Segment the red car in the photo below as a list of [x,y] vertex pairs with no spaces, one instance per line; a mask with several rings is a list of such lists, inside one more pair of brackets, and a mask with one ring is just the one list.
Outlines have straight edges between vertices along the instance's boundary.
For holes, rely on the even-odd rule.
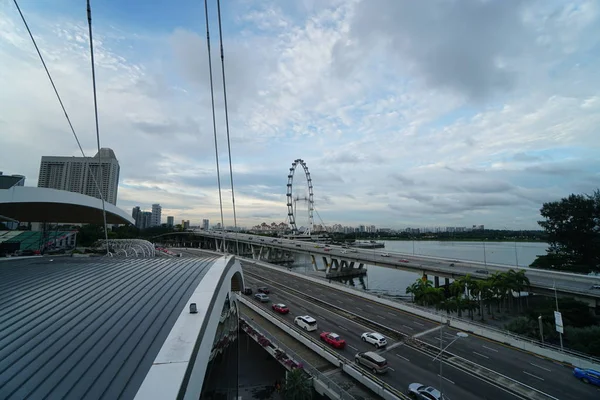
[[399,261],[405,263],[409,263],[409,260],[404,259],[400,259]]
[[341,338],[338,334],[331,332],[322,332],[320,335],[321,340],[322,340],[329,344],[338,349],[341,349],[345,347],[345,340]]
[[269,294],[270,292],[270,290],[266,287],[258,287],[257,290],[258,293]]
[[273,304],[272,307],[272,309],[276,312],[283,314],[285,314],[289,313],[289,308],[284,304]]

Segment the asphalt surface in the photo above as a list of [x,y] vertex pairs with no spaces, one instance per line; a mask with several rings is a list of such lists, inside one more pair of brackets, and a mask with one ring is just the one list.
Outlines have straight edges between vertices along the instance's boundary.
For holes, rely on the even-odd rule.
[[[346,349],[336,349],[330,346],[331,350],[352,362],[356,353],[363,351],[375,351],[382,354],[388,361],[390,369],[386,374],[379,375],[380,379],[401,391],[406,392],[408,385],[414,382],[418,382],[440,388],[439,360],[433,361],[431,356],[401,345],[393,346],[398,343],[388,339],[388,347],[392,349],[388,353],[383,349],[377,350],[371,345],[362,341],[360,337],[362,333],[372,330],[301,298],[276,287],[269,295],[271,301],[267,303],[261,303],[255,300],[253,295],[248,297],[257,305],[272,312],[271,305],[277,303],[285,303],[290,309],[290,313],[286,315],[279,315],[291,324],[296,316],[303,315],[311,315],[317,320],[318,330],[307,333],[318,341],[321,332],[325,331],[337,333],[346,340]],[[479,400],[484,399],[515,399],[516,397],[500,388],[488,383],[446,364],[443,369],[442,391],[451,399]],[[247,285],[256,288],[264,283],[246,275]]]
[[[572,369],[563,365],[505,345],[469,334],[469,337],[456,340],[447,351],[559,399],[583,400],[600,398],[600,389],[576,380],[572,375]],[[244,263],[244,270],[282,284],[411,336],[439,326],[433,322],[399,310],[293,276],[285,273]],[[276,288],[271,297],[272,302],[264,306],[270,308],[273,301],[287,304],[291,309],[289,320],[298,315],[310,314],[318,321],[319,331],[311,333],[317,337],[322,330],[331,330],[341,335],[348,342],[348,347],[340,352],[350,359],[355,351],[374,349],[360,340],[360,334],[369,330],[345,318],[280,289]],[[382,378],[399,389],[405,390],[408,385],[415,381],[439,388],[439,362],[432,362],[430,357],[404,346],[382,351],[393,370]],[[450,366],[444,365],[443,376],[453,382],[443,380],[443,388],[451,399],[488,398],[492,399],[515,398],[505,392]],[[418,338],[439,348],[440,342],[440,329]],[[444,347],[457,337],[454,329],[444,327],[441,333]],[[253,289],[258,285],[269,286],[268,282],[257,282],[247,274],[245,278]],[[388,344],[388,349],[393,346],[393,342]]]
[[[316,255],[343,257],[367,264],[416,272],[427,271],[430,275],[449,276],[463,276],[467,274],[480,278],[484,278],[496,272],[503,272],[517,268],[503,265],[489,264],[418,255],[390,252],[384,249],[344,249],[340,246],[332,245],[326,248],[321,244],[308,241],[296,241],[284,239],[276,239],[255,235],[213,232],[201,232],[204,236],[224,238],[231,240],[241,240],[247,243],[283,248],[292,251],[310,252]],[[596,299],[600,298],[600,289],[593,289],[591,285],[600,285],[600,277],[561,273],[555,273],[548,271],[524,269],[533,289],[538,288],[545,290],[552,289],[556,283],[557,291],[568,293],[576,293]],[[384,254],[390,255],[384,258]]]

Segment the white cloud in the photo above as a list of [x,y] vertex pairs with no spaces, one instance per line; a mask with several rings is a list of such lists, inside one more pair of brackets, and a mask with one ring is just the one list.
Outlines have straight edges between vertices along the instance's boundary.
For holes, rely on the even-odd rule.
[[[288,168],[295,158],[304,158],[312,173],[317,210],[326,223],[364,223],[390,227],[483,224],[499,227],[535,228],[540,203],[597,186],[600,113],[598,67],[598,7],[594,1],[519,1],[519,5],[477,1],[430,3],[393,0],[274,2],[241,0],[224,15],[225,53],[236,200],[241,226],[286,218],[285,194]],[[114,148],[121,165],[120,207],[161,203],[166,213],[179,219],[219,219],[205,33],[200,24],[197,33],[175,21],[160,19],[161,30],[116,22],[95,28],[95,43],[102,145]],[[0,170],[27,175],[28,184],[35,184],[41,155],[78,155],[75,142],[16,11],[9,7],[0,8]],[[29,21],[87,153],[96,152],[86,24],[67,14],[43,18],[41,12],[28,10]],[[224,209],[227,221],[232,219],[217,33],[212,33],[212,43]],[[301,192],[304,179],[297,174],[294,186]]]

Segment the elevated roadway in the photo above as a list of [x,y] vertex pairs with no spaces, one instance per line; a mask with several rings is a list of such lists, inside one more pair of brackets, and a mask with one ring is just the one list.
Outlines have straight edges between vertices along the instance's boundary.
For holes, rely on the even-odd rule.
[[[504,389],[512,385],[531,392],[522,398],[577,399],[600,399],[600,390],[592,386],[586,385],[574,378],[570,367],[500,344],[471,335],[467,338],[456,340],[448,350],[452,357],[463,359],[480,366],[482,375],[490,375],[490,369],[498,383],[494,384],[445,363],[443,372],[442,389],[452,399],[491,399],[520,398]],[[340,351],[350,358],[357,351],[374,350],[371,346],[360,341],[360,333],[374,330],[322,304],[330,304],[391,328],[405,335],[412,336],[418,335],[419,339],[439,347],[441,333],[443,346],[448,345],[456,336],[457,331],[446,327],[440,331],[435,323],[375,302],[371,302],[353,295],[323,287],[288,274],[244,263],[245,280],[253,287],[265,285],[272,288],[271,302],[285,302],[290,308],[289,321],[298,315],[310,315],[317,319],[320,328],[314,334],[316,338],[321,331],[333,331],[341,335],[347,342],[347,348]],[[398,389],[405,389],[411,382],[418,382],[440,388],[439,361],[433,361],[431,355],[423,353],[392,338],[386,349],[378,350],[388,361],[392,369],[381,378]],[[269,309],[272,303],[260,305]],[[312,302],[310,298],[320,299]],[[310,297],[303,297],[300,292]]]
[[[600,277],[511,266],[458,260],[454,259],[390,252],[385,249],[373,249],[345,248],[335,245],[326,245],[308,241],[281,239],[248,234],[214,231],[199,231],[186,233],[207,239],[216,246],[229,243],[229,247],[224,246],[232,251],[241,243],[254,249],[259,248],[268,248],[293,253],[302,253],[312,256],[315,261],[312,267],[318,270],[325,270],[342,261],[356,265],[371,265],[414,272],[429,276],[455,279],[469,274],[476,278],[486,278],[497,272],[506,272],[511,269],[516,270],[521,269],[525,271],[531,285],[531,291],[542,294],[551,295],[570,296],[586,302],[592,307],[600,309]],[[259,259],[262,251],[257,252],[253,250],[252,257]],[[321,258],[325,262],[323,267],[318,266]],[[237,246],[232,245],[237,242]]]

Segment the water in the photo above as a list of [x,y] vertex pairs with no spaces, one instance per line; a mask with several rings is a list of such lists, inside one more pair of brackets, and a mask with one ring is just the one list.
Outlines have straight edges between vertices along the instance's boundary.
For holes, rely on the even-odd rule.
[[[383,252],[413,254],[413,244],[414,246],[414,254],[432,256],[456,260],[473,261],[507,265],[518,266],[527,267],[535,260],[536,256],[546,254],[547,243],[518,242],[485,242],[485,257],[484,255],[484,242],[414,241],[384,241],[386,249],[375,249],[374,252]],[[405,296],[405,289],[421,276],[417,273],[391,269],[377,266],[367,265],[367,277],[361,280],[357,278],[352,282],[354,286],[374,292],[397,296]],[[297,272],[309,272],[312,267],[308,256],[300,256],[294,266]]]

